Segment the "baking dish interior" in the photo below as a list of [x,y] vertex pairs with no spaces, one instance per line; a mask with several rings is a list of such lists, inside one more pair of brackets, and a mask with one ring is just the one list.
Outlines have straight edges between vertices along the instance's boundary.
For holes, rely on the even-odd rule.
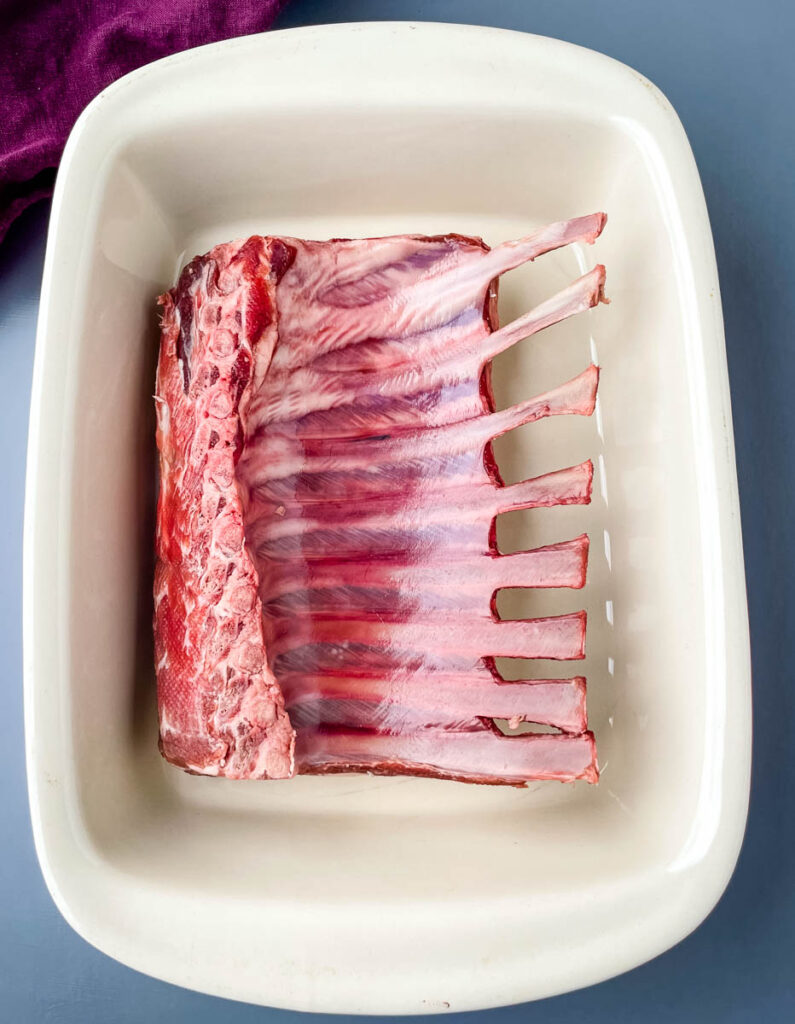
[[[257,900],[346,902],[466,899],[585,891],[597,882],[662,869],[691,829],[709,729],[707,695],[715,668],[709,657],[694,423],[684,399],[690,386],[683,265],[654,154],[630,123],[595,112],[590,119],[515,108],[388,108],[363,98],[327,117],[310,108],[231,114],[220,120],[214,112],[144,130],[114,151],[96,185],[96,227],[81,342],[73,364],[71,474],[69,739],[74,760],[72,812],[93,855],[144,884]],[[156,477],[152,394],[158,337],[155,295],[172,284],[182,263],[218,242],[255,232],[320,238],[414,232],[475,234],[494,244],[546,222],[603,209],[610,218],[595,247],[570,247],[505,276],[501,284],[500,319],[509,321],[598,262],[606,264],[609,304],[549,329],[498,357],[493,374],[499,407],[529,397],[573,376],[594,359],[603,368],[598,407],[593,418],[554,418],[519,429],[498,442],[497,458],[509,482],[592,458],[596,469],[592,505],[510,513],[497,523],[501,548],[509,552],[590,533],[589,581],[583,591],[516,591],[500,599],[503,617],[549,615],[587,608],[589,619],[585,663],[503,663],[507,675],[587,675],[589,722],[596,735],[602,778],[598,786],[540,783],[523,790],[354,775],[253,784],[189,776],[161,761],[158,751],[151,627],[152,547]]]

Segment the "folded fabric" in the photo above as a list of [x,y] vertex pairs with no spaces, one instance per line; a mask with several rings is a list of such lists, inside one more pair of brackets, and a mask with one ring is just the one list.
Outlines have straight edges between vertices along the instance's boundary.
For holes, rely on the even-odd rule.
[[0,119],[0,242],[14,218],[33,202],[51,195],[57,167],[66,138],[80,112],[97,93],[122,74],[166,55],[214,40],[259,32],[270,27],[287,0],[2,0],[0,7],[0,94],[3,98],[3,115]]

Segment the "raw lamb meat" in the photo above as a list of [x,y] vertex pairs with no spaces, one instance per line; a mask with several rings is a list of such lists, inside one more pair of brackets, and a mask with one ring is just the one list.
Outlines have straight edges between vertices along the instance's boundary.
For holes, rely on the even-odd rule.
[[[558,247],[596,240],[607,218],[598,214],[546,227],[490,250],[480,240],[454,234],[318,242],[261,236],[221,245],[187,265],[176,287],[160,299],[164,309],[156,395],[161,476],[158,514],[155,625],[161,749],[167,760],[193,772],[239,778],[286,778],[298,773],[361,771],[519,785],[535,779],[597,780],[595,746],[586,723],[584,678],[506,682],[495,668],[495,656],[576,660],[584,656],[585,612],[523,621],[499,621],[495,608],[496,590],[507,587],[583,587],[588,553],[587,536],[531,551],[502,556],[496,545],[495,514],[512,509],[589,502],[593,475],[590,461],[505,487],[490,449],[492,438],[544,416],[592,413],[599,375],[596,366],[547,393],[495,413],[489,360],[517,341],[603,300],[604,267],[597,267],[516,321],[496,329],[497,276]],[[494,720],[542,723],[558,732],[504,735]]]

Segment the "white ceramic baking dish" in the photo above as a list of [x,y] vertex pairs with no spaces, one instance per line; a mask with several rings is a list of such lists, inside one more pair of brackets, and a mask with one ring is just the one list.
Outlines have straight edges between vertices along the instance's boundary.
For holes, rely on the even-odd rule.
[[[665,97],[640,74],[599,54],[545,38],[473,27],[381,23],[290,30],[211,45],[151,65],[115,83],[89,106],[71,135],[57,182],[44,276],[32,402],[25,541],[25,669],[28,769],[36,845],[48,886],[67,920],[92,944],[141,971],[206,992],[283,1007],[373,1013],[473,1009],[541,997],[602,980],[660,953],[697,926],[718,899],[734,867],[746,818],[750,753],[749,651],[729,397],[716,266],[701,185],[683,129]],[[592,420],[548,420],[513,433],[498,452],[509,477],[519,478],[593,457],[598,477],[593,505],[513,514],[499,523],[506,550],[591,533],[589,584],[582,593],[542,591],[505,613],[552,614],[587,606],[589,703],[603,771],[599,786],[546,783],[519,790],[356,776],[248,784],[188,776],[162,762],[158,750],[149,622],[155,477],[152,399],[158,323],[154,302],[185,259],[219,241],[253,231],[319,237],[458,230],[501,242],[547,221],[607,209],[609,225],[594,249],[561,251],[503,279],[502,315],[515,316],[596,261],[607,264],[610,305],[550,329],[499,360],[495,387],[501,404],[531,395],[580,371],[593,354],[603,368],[599,410]]]

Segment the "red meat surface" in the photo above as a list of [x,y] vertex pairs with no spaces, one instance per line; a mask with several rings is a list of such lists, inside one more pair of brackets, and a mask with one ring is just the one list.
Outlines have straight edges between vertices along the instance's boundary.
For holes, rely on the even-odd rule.
[[[495,515],[510,510],[590,501],[592,463],[588,462],[505,487],[490,448],[494,437],[544,416],[592,413],[599,379],[596,366],[547,393],[495,413],[489,361],[515,342],[603,300],[604,267],[598,267],[519,319],[497,330],[495,289],[499,275],[562,245],[595,241],[606,219],[597,214],[548,226],[490,250],[480,240],[453,234],[319,242],[259,236],[218,246],[186,267],[176,287],[162,297],[163,327],[156,395],[161,482],[158,510],[155,626],[161,749],[167,760],[193,772],[241,778],[286,778],[298,773],[361,771],[519,785],[535,779],[598,779],[593,735],[587,731],[584,678],[506,681],[495,668],[495,657],[578,659],[584,657],[585,612],[520,621],[499,621],[495,593],[505,587],[583,587],[588,555],[587,536],[505,556],[496,548]],[[550,725],[556,732],[505,735],[494,720]]]

